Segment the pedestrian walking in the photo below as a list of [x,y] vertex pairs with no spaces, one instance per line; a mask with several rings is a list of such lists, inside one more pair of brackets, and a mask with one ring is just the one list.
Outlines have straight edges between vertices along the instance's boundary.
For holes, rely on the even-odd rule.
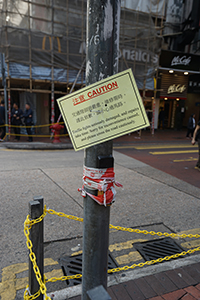
[[188,139],[190,134],[191,134],[191,139],[193,136],[193,135],[195,128],[195,114],[191,114],[191,116],[189,118],[188,123],[188,127],[187,125],[188,130],[186,136]]
[[29,103],[26,103],[25,107],[25,111],[23,115],[24,117],[24,121],[26,126],[26,130],[28,135],[28,141],[31,142],[33,141],[31,126],[33,125],[33,112],[31,108]]
[[197,168],[200,172],[200,121],[199,121],[194,131],[193,137],[191,142],[193,146],[197,140],[198,143],[199,155],[199,157],[197,163],[195,167],[196,170]]
[[20,139],[20,126],[22,123],[23,111],[19,108],[18,104],[14,103],[13,106],[11,113],[11,121],[12,125],[14,125],[15,140],[19,141]]
[[0,140],[2,142],[5,136],[5,113],[4,100],[1,100],[0,109],[0,124],[1,128],[0,126],[1,131]]

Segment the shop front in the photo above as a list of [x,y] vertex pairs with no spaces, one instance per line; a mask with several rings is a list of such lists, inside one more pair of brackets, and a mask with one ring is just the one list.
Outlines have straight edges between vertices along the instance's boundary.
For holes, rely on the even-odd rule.
[[[183,75],[180,73],[175,72],[173,73],[160,73],[161,79],[160,103],[159,111],[164,110],[164,128],[174,128],[181,129],[183,125],[183,121],[185,116],[185,103],[187,96],[188,76]],[[159,119],[159,127],[161,127],[161,121]]]
[[[200,68],[200,56],[191,54],[171,51],[162,50],[160,58],[160,65],[157,74],[157,99],[159,99],[159,115],[164,115],[164,128],[175,128],[179,130],[183,127],[187,127],[189,117],[192,113],[196,113],[198,101],[200,105],[200,88],[199,84]],[[158,122],[159,124],[158,128],[163,128],[161,118],[158,118]],[[164,110],[164,113],[160,113],[160,112]]]
[[189,119],[189,116],[193,113],[195,113],[196,117],[196,121],[200,120],[200,75],[190,75],[189,78],[188,84],[188,88],[187,99],[188,103],[186,103],[186,108],[187,116]]

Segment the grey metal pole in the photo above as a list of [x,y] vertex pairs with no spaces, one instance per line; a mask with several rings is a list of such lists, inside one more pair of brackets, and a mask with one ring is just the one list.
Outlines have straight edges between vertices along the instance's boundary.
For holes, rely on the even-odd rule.
[[[44,269],[44,251],[43,246],[44,226],[43,221],[34,225],[33,225],[30,231],[30,238],[32,242],[33,246],[32,251],[35,253],[38,267],[39,267],[41,273],[42,279],[43,281]],[[43,213],[43,197],[41,196],[36,196],[38,197],[34,197],[34,201],[30,201],[29,204],[29,214],[31,218],[32,219],[36,219],[40,217]],[[40,288],[34,272],[33,269],[32,263],[29,259],[29,284],[30,292],[32,295],[36,293],[39,289]],[[40,296],[36,299],[39,300],[43,300],[43,296],[41,293]]]
[[[7,109],[8,111],[7,99],[7,95],[6,82],[5,65],[5,55],[1,53],[1,64],[2,80],[2,84],[4,88],[4,96],[5,112],[5,124],[8,125],[8,114]],[[6,140],[8,140],[8,126],[6,126]]]
[[[120,12],[121,4],[120,0],[87,0],[87,26],[86,49],[86,86],[117,73],[118,69],[119,38],[120,18]],[[82,290],[82,300],[89,300],[88,296],[86,292],[95,287],[101,285],[107,290],[107,276],[108,256],[109,234],[109,229],[110,207],[105,207],[98,204],[88,196],[84,200],[84,218],[83,241],[83,267]],[[86,149],[85,154],[85,166],[94,168],[98,168],[98,156],[112,156],[112,141],[109,141]],[[97,191],[88,191],[93,194],[97,194]]]

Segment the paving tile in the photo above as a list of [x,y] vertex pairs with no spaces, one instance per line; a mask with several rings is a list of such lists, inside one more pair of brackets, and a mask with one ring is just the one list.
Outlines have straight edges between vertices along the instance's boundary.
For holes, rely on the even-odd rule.
[[191,295],[198,299],[200,299],[200,292],[196,287],[192,286],[189,287],[183,289],[185,290],[185,291]]
[[162,300],[164,299],[160,296],[155,297],[148,299],[150,300]]
[[200,282],[199,284],[195,286],[199,291],[200,289]]
[[175,273],[176,271],[179,275],[180,273],[182,277],[180,278],[183,278],[184,281],[188,283],[188,285],[196,285],[196,284],[200,282],[198,281],[197,281],[190,276],[183,268],[177,268],[179,269],[175,269]]
[[125,288],[122,284],[117,284],[119,285],[112,286],[111,289],[113,292],[117,300],[122,300],[120,299],[127,300],[132,300],[132,299],[129,295]]
[[139,288],[143,295],[147,298],[149,298],[157,296],[156,292],[152,289],[145,279],[146,278],[140,278],[135,280],[134,281],[134,282],[138,288]]
[[182,275],[181,274],[181,273],[175,271],[177,270],[168,270],[170,271],[166,271],[165,273],[173,282],[179,289],[187,287],[189,284],[184,280]]
[[172,282],[170,278],[167,275],[166,276],[164,272],[160,273],[155,274],[155,276],[164,287],[167,291],[167,292],[171,292],[177,290],[177,286]]
[[110,296],[112,300],[117,300],[117,299],[114,293],[111,288],[110,286],[107,290],[107,291]]
[[157,295],[161,295],[167,293],[167,291],[164,287],[158,280],[154,275],[150,275],[150,276],[145,277],[145,279],[147,282],[151,287],[157,294]]
[[171,292],[167,294],[162,295],[162,297],[166,300],[177,300],[182,299],[180,298],[186,294],[186,292],[182,289],[178,290],[173,292]]
[[183,267],[184,271],[186,271],[186,273],[188,273],[192,278],[198,282],[199,282],[200,274],[200,263],[195,263],[197,264],[194,264]]
[[132,280],[130,281],[129,281],[123,284],[123,285],[128,293],[130,295],[131,299],[143,300],[146,299],[146,298],[139,288],[137,286],[133,280]]
[[182,300],[198,300],[192,296],[193,295],[187,294],[180,299]]

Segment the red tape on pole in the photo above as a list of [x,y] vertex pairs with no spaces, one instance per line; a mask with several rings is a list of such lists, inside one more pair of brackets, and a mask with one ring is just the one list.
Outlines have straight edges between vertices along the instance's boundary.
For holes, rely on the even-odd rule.
[[[81,189],[78,189],[81,193],[83,197],[89,196],[95,201],[99,204],[105,206],[110,205],[115,201],[116,191],[114,186],[122,187],[124,186],[117,182],[115,182],[115,177],[114,168],[101,169],[89,168],[85,166],[84,165],[83,176],[83,185]],[[87,191],[86,192],[85,187],[92,190],[97,190],[99,191],[97,196],[93,195]]]

